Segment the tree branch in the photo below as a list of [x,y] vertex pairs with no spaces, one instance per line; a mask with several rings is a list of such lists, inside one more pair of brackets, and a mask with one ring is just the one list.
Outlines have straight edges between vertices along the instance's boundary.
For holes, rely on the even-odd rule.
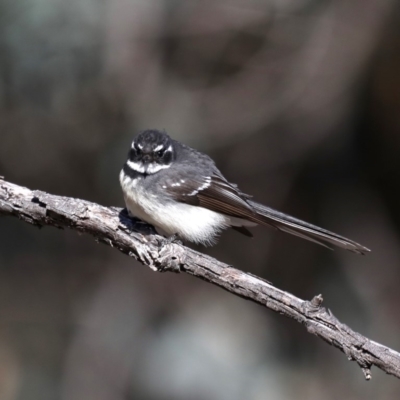
[[309,333],[314,334],[342,351],[349,360],[357,361],[368,381],[371,377],[370,369],[373,364],[387,373],[400,378],[400,353],[368,339],[342,323],[328,310],[321,306],[322,296],[316,296],[310,301],[302,300],[275,287],[265,280],[241,271],[182,245],[171,242],[155,234],[150,226],[139,221],[129,218],[124,210],[105,207],[83,200],[53,195],[40,191],[35,191],[7,182],[0,177],[0,215],[14,216],[24,221],[37,226],[49,225],[59,228],[68,228],[94,236],[96,240],[115,248],[157,271],[185,272],[221,287],[234,294],[262,305],[274,311],[291,318],[304,325]]

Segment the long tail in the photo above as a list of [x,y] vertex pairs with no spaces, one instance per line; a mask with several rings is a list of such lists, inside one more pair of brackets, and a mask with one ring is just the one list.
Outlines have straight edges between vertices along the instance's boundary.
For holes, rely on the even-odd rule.
[[329,245],[334,245],[359,254],[366,254],[371,250],[351,240],[321,228],[272,209],[261,204],[248,200],[251,205],[257,211],[257,217],[254,218],[254,221],[264,225],[272,226],[279,230],[289,233],[314,242],[326,247],[331,248]]

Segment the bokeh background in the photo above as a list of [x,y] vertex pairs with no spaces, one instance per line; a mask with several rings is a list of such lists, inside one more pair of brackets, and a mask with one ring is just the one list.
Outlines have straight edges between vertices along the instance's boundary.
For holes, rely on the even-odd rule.
[[[210,154],[227,177],[259,201],[349,237],[373,249],[365,258],[340,250],[332,252],[311,243],[265,228],[256,228],[254,240],[226,231],[217,246],[203,251],[239,268],[260,276],[306,300],[322,292],[326,304],[338,318],[366,336],[400,351],[400,3],[395,0],[101,0],[7,0],[0,2],[0,174],[15,183],[61,195],[78,197],[111,206],[124,206],[117,178],[134,134],[145,128],[166,129],[173,137]],[[366,383],[359,368],[341,353],[306,332],[301,325],[189,276],[155,273],[122,254],[74,232],[44,228],[39,230],[10,217],[0,220],[0,399],[5,400],[163,400],[400,399],[400,381],[373,368],[373,381]]]

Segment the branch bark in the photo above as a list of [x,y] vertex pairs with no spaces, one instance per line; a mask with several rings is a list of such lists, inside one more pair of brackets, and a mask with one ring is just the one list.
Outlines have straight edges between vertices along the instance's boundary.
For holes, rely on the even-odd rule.
[[305,326],[307,330],[343,352],[349,360],[356,361],[361,368],[367,381],[372,378],[370,368],[374,365],[389,374],[400,378],[400,353],[373,341],[354,331],[340,321],[327,309],[321,306],[323,300],[321,295],[316,296],[310,301],[300,299],[289,293],[278,289],[268,282],[250,274],[241,271],[182,245],[171,242],[155,234],[151,226],[128,217],[125,210],[113,207],[109,208],[83,200],[58,196],[39,191],[33,191],[6,181],[0,176],[0,216],[14,216],[26,222],[40,227],[46,225],[62,228],[67,228],[90,234],[98,241],[115,248],[157,271],[184,272],[216,285],[234,294],[257,303],[297,321]]

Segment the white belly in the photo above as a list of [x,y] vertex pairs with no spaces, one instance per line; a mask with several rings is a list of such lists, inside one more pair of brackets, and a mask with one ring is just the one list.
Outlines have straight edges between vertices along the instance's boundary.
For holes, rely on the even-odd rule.
[[193,242],[208,245],[212,245],[221,230],[233,225],[230,217],[215,212],[202,207],[188,205],[183,203],[168,203],[161,207],[154,197],[145,193],[135,185],[135,182],[130,179],[125,180],[121,179],[121,185],[123,188],[126,206],[131,214],[153,225],[167,235],[177,234],[182,238]]

